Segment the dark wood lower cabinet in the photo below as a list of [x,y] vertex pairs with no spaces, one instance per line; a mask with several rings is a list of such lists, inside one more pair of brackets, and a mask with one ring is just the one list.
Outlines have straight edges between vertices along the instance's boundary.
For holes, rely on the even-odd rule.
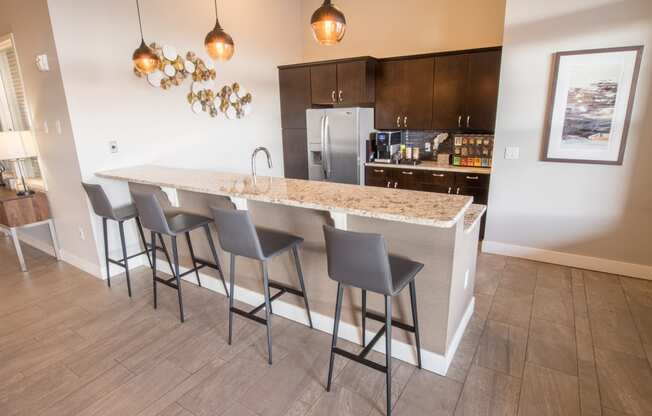
[[284,166],[284,175],[286,178],[301,179],[308,179],[307,141],[307,129],[282,129],[282,135]]
[[[487,205],[490,174],[463,173],[457,172],[423,170],[397,167],[386,168],[366,166],[365,185],[390,188],[463,195],[472,196],[474,203]],[[484,238],[485,216],[481,220],[480,239]]]

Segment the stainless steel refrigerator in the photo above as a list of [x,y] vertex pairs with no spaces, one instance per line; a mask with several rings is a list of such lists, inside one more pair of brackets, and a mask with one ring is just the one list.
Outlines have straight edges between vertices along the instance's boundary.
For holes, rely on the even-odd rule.
[[374,118],[373,108],[348,108],[310,109],[306,110],[307,126],[307,139],[309,179],[352,184],[364,184],[364,164],[366,157],[366,141],[373,130]]

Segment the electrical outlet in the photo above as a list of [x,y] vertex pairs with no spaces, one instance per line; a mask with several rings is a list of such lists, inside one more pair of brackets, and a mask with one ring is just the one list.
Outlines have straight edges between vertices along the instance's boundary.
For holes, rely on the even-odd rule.
[[519,147],[511,146],[507,146],[505,149],[505,159],[507,159],[514,160],[519,159]]
[[467,269],[465,273],[464,282],[464,289],[466,290],[468,286],[469,280],[469,270]]
[[109,141],[109,145],[110,153],[114,154],[119,152],[118,146],[118,142],[115,140],[111,140],[113,141]]
[[79,227],[79,236],[81,240],[85,241],[86,239],[85,231],[84,231],[83,227]]

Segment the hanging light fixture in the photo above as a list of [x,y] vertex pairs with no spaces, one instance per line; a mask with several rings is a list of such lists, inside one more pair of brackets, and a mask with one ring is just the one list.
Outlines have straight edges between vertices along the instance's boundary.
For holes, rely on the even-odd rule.
[[204,44],[207,52],[211,58],[220,60],[221,61],[227,61],[233,56],[235,47],[232,37],[222,29],[218,20],[217,5],[217,0],[215,0],[215,14],[216,18],[215,27],[206,35]]
[[311,18],[311,23],[315,39],[321,44],[326,45],[333,45],[341,41],[345,33],[346,27],[346,20],[344,14],[329,0],[324,0],[323,4],[313,14]]
[[132,56],[133,63],[135,67],[140,73],[147,74],[151,73],[157,69],[160,62],[159,58],[149,46],[147,46],[144,40],[143,34],[141,17],[139,5],[139,1],[136,0],[137,10],[140,30],[141,38],[141,44],[134,52]]

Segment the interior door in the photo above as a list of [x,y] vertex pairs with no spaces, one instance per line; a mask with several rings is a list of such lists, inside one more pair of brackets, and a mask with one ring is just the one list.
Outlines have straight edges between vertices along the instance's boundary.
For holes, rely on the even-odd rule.
[[326,141],[324,146],[326,154],[322,157],[325,164],[326,176],[326,180],[333,182],[353,184],[359,184],[358,158],[359,140],[357,132],[357,111],[353,109],[329,109],[325,110],[325,129]]

